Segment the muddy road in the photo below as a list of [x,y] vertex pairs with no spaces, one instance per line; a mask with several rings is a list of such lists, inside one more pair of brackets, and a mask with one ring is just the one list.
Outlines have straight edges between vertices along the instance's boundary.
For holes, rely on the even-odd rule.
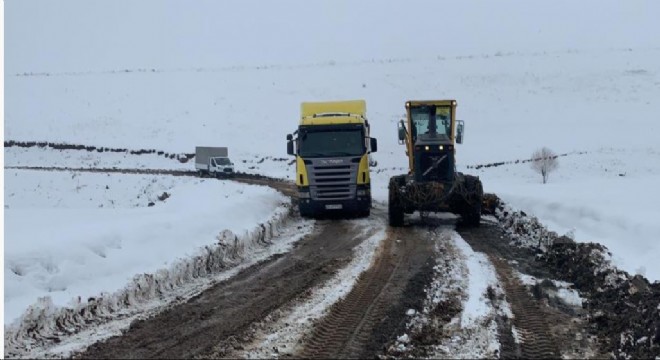
[[[457,327],[465,300],[463,289],[448,293],[429,313],[420,331],[408,329],[411,309],[420,311],[428,297],[430,284],[456,281],[441,271],[453,269],[462,261],[442,232],[455,230],[474,251],[485,254],[495,273],[500,290],[481,294],[494,307],[509,305],[510,316],[497,315],[497,349],[485,356],[505,358],[538,358],[553,357],[576,358],[657,358],[660,354],[660,282],[651,283],[640,275],[632,276],[610,266],[605,248],[597,244],[558,243],[546,248],[520,246],[519,237],[532,238],[540,225],[521,212],[483,220],[480,228],[456,229],[452,222],[427,219],[396,230],[387,226],[385,205],[375,207],[367,220],[316,220],[312,233],[299,241],[291,252],[274,256],[242,271],[231,278],[217,283],[193,298],[174,302],[154,317],[134,321],[121,335],[97,343],[72,357],[119,358],[317,357],[466,358],[473,357],[464,340],[478,335]],[[286,313],[304,306],[318,289],[344,271],[374,236],[381,236],[369,265],[340,299],[320,314],[301,334],[296,334],[293,347],[277,348],[263,338],[299,328],[279,324]],[[176,154],[150,149],[136,150],[30,141],[26,142],[5,141],[5,149],[15,147],[75,151],[87,154],[115,153],[171,160],[179,165],[192,159],[195,154]],[[193,170],[36,166],[7,166],[5,168],[38,172],[51,171],[184,176],[198,177]],[[231,180],[251,184],[270,186],[295,200],[295,186],[287,181],[254,174],[238,173]],[[557,296],[559,279],[568,282],[582,299],[582,306],[570,306]],[[410,335],[404,352],[396,348],[397,337],[405,333]],[[47,338],[47,344],[67,343],[67,332],[60,337]],[[536,284],[524,283],[522,274],[538,278]],[[501,162],[467,167],[476,169],[506,164]],[[284,165],[289,159],[269,158]],[[64,163],[83,165],[86,161]],[[47,345],[42,354],[49,354]],[[248,162],[261,163],[263,159]]]
[[[124,334],[93,345],[75,358],[238,358],[248,356],[243,350],[259,340],[253,337],[253,328],[276,310],[296,307],[305,301],[314,288],[331,279],[338,271],[349,263],[357,246],[375,233],[385,224],[386,213],[378,208],[369,221],[319,220],[314,232],[299,242],[291,252],[266,260],[213,287],[186,303],[175,306],[152,318],[135,322]],[[328,309],[324,316],[314,323],[295,347],[278,353],[278,357],[303,358],[369,358],[392,355],[384,351],[405,329],[408,309],[421,309],[438,255],[434,249],[435,242],[440,241],[438,228],[452,230],[453,224],[444,222],[439,224],[418,224],[398,229],[388,228],[367,271],[361,274],[348,294]],[[458,229],[461,236],[473,246],[485,252],[492,261],[505,293],[505,299],[511,306],[513,317],[497,319],[501,347],[497,353],[503,358],[547,358],[569,353],[577,357],[592,354],[594,345],[574,336],[585,331],[579,315],[559,306],[554,308],[541,297],[534,297],[513,273],[514,269],[509,261],[518,257],[522,270],[542,273],[543,269],[525,268],[527,258],[502,245],[504,252],[489,243],[501,238],[501,230],[493,224],[485,224],[477,229]],[[438,309],[435,313],[434,328],[427,328],[413,339],[424,339],[414,356],[427,357],[431,355],[425,348],[441,345],[444,339],[461,336],[445,326],[461,311],[460,306],[454,309]],[[446,261],[456,261],[456,254],[446,253]],[[459,296],[447,302],[460,304]]]
[[[313,233],[299,241],[291,252],[268,259],[211,288],[188,302],[168,309],[154,317],[134,322],[124,334],[93,345],[74,358],[202,358],[235,357],[244,344],[251,340],[247,334],[251,324],[261,321],[271,312],[282,307],[295,307],[297,303],[302,302],[313,288],[328,280],[351,260],[355,247],[382,228],[386,215],[381,209],[373,212],[378,221],[319,220]],[[302,345],[289,356],[323,358],[374,357],[404,324],[405,311],[411,301],[421,301],[425,282],[418,279],[429,273],[433,249],[431,240],[419,236],[413,228],[387,230],[376,253],[371,267],[357,279],[355,286],[345,298],[334,305],[305,338]],[[404,296],[412,279],[417,279],[417,299],[409,299]]]
[[220,283],[184,304],[171,308],[152,318],[133,323],[128,331],[123,335],[92,346],[84,353],[80,354],[80,358],[191,358],[210,354],[219,343],[240,332],[253,322],[263,319],[268,313],[302,295],[305,291],[329,278],[333,273],[350,259],[352,249],[371,233],[369,229],[362,229],[349,222],[319,224],[314,233],[301,241],[291,253],[275,257],[243,271],[236,276]]
[[[244,349],[255,345],[254,327],[268,328],[262,323],[276,312],[295,308],[306,301],[313,291],[330,280],[350,263],[360,245],[376,234],[382,234],[369,267],[355,281],[348,294],[331,306],[302,336],[294,347],[275,356],[301,358],[372,358],[379,356],[400,357],[386,350],[406,329],[410,309],[421,310],[427,294],[439,257],[448,263],[459,261],[454,253],[438,254],[439,231],[454,231],[454,220],[425,219],[410,223],[404,228],[388,228],[386,208],[380,205],[373,208],[371,218],[358,220],[329,219],[316,221],[312,233],[298,241],[290,252],[274,256],[240,272],[235,276],[218,283],[186,302],[172,306],[150,318],[137,320],[123,333],[92,345],[83,352],[75,354],[74,358],[233,358],[246,356]],[[553,278],[551,273],[532,251],[513,246],[497,222],[483,221],[481,228],[455,229],[474,250],[486,254],[493,266],[504,293],[504,299],[491,299],[493,303],[504,302],[510,304],[512,317],[497,318],[499,347],[494,355],[504,358],[543,358],[565,356],[582,358],[599,355],[596,345],[586,333],[585,313],[550,299],[547,293],[553,289],[531,288],[520,281],[515,271],[544,278]],[[465,335],[455,333],[450,323],[461,313],[461,298],[458,294],[442,303],[452,305],[432,310],[430,323],[434,325],[411,337],[409,356],[418,357],[438,356],[438,351],[430,349],[444,346],[443,341]],[[152,169],[84,169],[15,167],[19,169],[41,171],[78,171],[185,176],[197,176],[196,172]],[[270,186],[295,200],[295,186],[289,182],[256,175],[238,173],[231,180],[251,184]],[[445,354],[453,358],[462,353],[456,352]]]
[[[343,299],[332,307],[327,315],[317,324],[304,345],[296,355],[305,358],[371,358],[380,353],[384,344],[392,338],[402,328],[406,309],[413,306],[410,302],[421,302],[422,296],[411,299],[404,296],[404,292],[414,278],[427,278],[433,251],[433,239],[421,236],[412,229],[388,229],[386,238],[382,244],[371,267],[361,275],[351,292]],[[417,282],[419,290],[426,284]]]

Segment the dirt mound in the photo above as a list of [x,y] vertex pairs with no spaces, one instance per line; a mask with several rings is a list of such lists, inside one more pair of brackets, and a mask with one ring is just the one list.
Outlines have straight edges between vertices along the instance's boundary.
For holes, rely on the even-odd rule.
[[[504,161],[484,164],[468,165],[467,166],[468,169],[477,169],[495,167],[506,165],[518,164],[529,163],[536,159],[531,158],[529,159],[520,159],[509,161]],[[561,154],[552,156],[551,158],[555,159],[559,157],[565,157],[569,155],[573,155],[575,154],[580,155],[588,153],[584,151],[580,151],[578,152],[565,153]]]
[[585,300],[583,304],[589,315],[590,332],[601,340],[601,349],[617,358],[655,358],[660,356],[660,283],[656,282],[652,284],[640,275],[633,276],[613,266],[609,259],[610,254],[604,245],[593,243],[575,243],[568,237],[546,230],[537,219],[519,211],[513,211],[494,195],[490,194],[489,200],[496,216],[507,232],[511,234],[516,245],[535,248],[538,252],[537,260],[544,262],[556,278],[573,283]]
[[654,358],[660,355],[660,283],[651,284],[643,277],[639,275],[632,276],[620,270],[610,267],[605,257],[605,248],[598,244],[575,244],[566,243],[552,245],[548,252],[540,257],[555,270],[557,277],[573,283],[587,297],[583,306],[589,311],[592,330],[600,338],[604,340],[603,348],[618,358]]
[[4,148],[15,147],[29,148],[34,147],[46,148],[46,147],[58,150],[84,150],[90,152],[94,151],[102,153],[103,152],[109,152],[126,153],[134,155],[154,154],[178,161],[184,163],[195,157],[195,153],[182,153],[176,154],[154,149],[133,149],[119,148],[101,147],[90,145],[75,144],[33,141],[23,141],[8,140],[4,141]]

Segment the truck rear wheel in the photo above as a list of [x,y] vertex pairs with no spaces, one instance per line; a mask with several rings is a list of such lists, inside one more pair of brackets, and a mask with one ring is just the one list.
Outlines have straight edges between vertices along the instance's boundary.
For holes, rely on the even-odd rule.
[[395,227],[402,227],[404,224],[404,213],[399,196],[399,192],[397,183],[395,178],[391,178],[389,185],[388,212],[390,226]]

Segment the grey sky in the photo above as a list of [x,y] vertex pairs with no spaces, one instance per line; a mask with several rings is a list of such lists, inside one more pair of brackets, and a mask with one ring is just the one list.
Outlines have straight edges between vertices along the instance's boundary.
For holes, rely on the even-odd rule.
[[[238,65],[269,65],[263,62],[302,63],[333,60],[346,61],[388,57],[430,57],[455,54],[468,55],[480,52],[547,50],[565,50],[577,45],[591,44],[595,47],[658,46],[658,23],[655,17],[660,13],[660,3],[656,1],[639,1],[625,7],[615,0],[593,1],[593,10],[588,12],[574,10],[572,1],[556,0],[551,7],[539,2],[504,0],[495,2],[415,1],[354,2],[345,0],[325,1],[284,0],[278,1],[236,0],[227,1],[116,0],[5,0],[5,60],[7,73],[55,71],[98,71],[128,68],[184,68]],[[495,7],[508,6],[507,17],[493,16]],[[564,2],[566,6],[556,6],[557,1]]]

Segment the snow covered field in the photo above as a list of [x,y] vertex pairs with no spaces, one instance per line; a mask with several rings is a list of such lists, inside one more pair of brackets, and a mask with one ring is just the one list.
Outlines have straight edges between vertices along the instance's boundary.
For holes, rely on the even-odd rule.
[[[571,234],[578,242],[596,241],[609,247],[614,263],[630,273],[642,273],[652,281],[660,280],[660,225],[660,189],[660,42],[659,3],[652,1],[550,1],[539,3],[507,0],[492,3],[408,1],[383,6],[380,2],[225,1],[200,1],[193,5],[170,1],[81,1],[38,2],[26,0],[5,2],[5,140],[40,141],[189,153],[198,145],[228,146],[238,170],[290,179],[294,169],[285,160],[285,136],[296,128],[300,101],[366,99],[373,136],[379,139],[373,191],[376,201],[385,202],[388,177],[403,172],[408,160],[396,140],[396,123],[404,114],[404,102],[409,99],[456,98],[459,118],[466,121],[465,143],[456,150],[459,170],[480,175],[486,192],[496,193],[509,204],[534,215],[554,231]],[[38,297],[49,295],[56,304],[122,288],[134,274],[156,271],[213,243],[223,229],[243,234],[284,211],[284,197],[269,189],[226,182],[157,176],[43,172],[5,169],[4,220],[5,325],[14,320]],[[62,152],[36,148],[5,148],[5,166],[47,166],[193,169],[193,165],[152,155],[134,156],[71,150]],[[567,156],[559,158],[559,167],[544,185],[526,162],[471,170],[467,166],[527,159],[542,145]],[[165,191],[172,196],[164,201],[157,200]]]
[[[171,266],[176,261],[197,255],[203,246],[218,243],[223,231],[227,230],[241,236],[287,212],[285,196],[265,187],[240,185],[232,182],[176,177],[133,175],[71,173],[48,172],[39,174],[33,171],[7,170],[5,176],[7,187],[5,217],[5,321],[14,321],[37,297],[50,296],[55,305],[63,306],[79,296],[85,299],[105,292],[112,293],[122,288],[137,274],[152,273]],[[171,195],[162,202],[157,199],[164,193]],[[151,202],[156,203],[153,207],[146,206]]]

